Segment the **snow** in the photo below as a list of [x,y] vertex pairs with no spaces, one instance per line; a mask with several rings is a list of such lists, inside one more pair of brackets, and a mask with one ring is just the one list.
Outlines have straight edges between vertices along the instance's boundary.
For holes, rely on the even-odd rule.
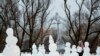
[[68,41],[66,44],[64,56],[70,56],[71,52],[70,54],[71,50],[71,46],[70,48],[71,45]]
[[20,48],[16,45],[18,40],[17,39],[17,38],[13,36],[13,29],[12,28],[8,28],[6,32],[8,36],[7,35],[6,42],[7,43],[3,51],[3,54],[1,55],[6,56],[20,56]]
[[90,52],[89,43],[87,42],[85,42],[85,46],[83,50],[84,52],[83,51],[83,56],[91,56]]
[[79,56],[79,54],[77,52],[76,45],[73,45],[72,47],[72,51],[71,49],[72,53],[71,52],[70,56]]
[[100,47],[98,45],[96,52],[96,56],[100,56]]
[[34,43],[32,46],[32,55],[36,56],[38,52],[37,49],[36,45]]
[[49,52],[48,56],[59,56],[59,53],[55,50],[57,50],[57,46],[54,42],[52,36],[50,34],[49,39],[49,46],[50,54]]

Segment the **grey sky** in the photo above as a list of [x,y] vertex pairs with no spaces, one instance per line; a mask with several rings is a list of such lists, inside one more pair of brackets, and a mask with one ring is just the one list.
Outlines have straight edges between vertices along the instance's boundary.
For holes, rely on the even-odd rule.
[[[47,18],[48,19],[46,24],[46,28],[48,26],[49,23],[48,22],[50,22],[50,19],[52,19],[56,15],[56,13],[58,13],[60,17],[62,17],[62,18],[57,18],[60,19],[61,22],[61,24],[60,24],[60,29],[62,29],[63,28],[64,31],[66,29],[65,24],[67,23],[64,21],[63,20],[67,20],[66,18],[67,18],[64,12],[64,1],[63,0],[52,0],[52,2],[47,12],[49,12],[50,11],[50,13]],[[70,10],[71,11],[71,16],[73,16],[74,13],[79,10],[78,5],[77,5],[75,0],[67,0],[68,7]],[[21,13],[23,13],[24,8],[23,7],[25,6],[23,4],[21,1],[19,2],[19,9],[22,11]],[[88,9],[85,6],[83,6],[84,9],[83,9],[84,12],[89,13]],[[57,24],[53,24],[51,27],[53,27],[53,28],[57,28]],[[82,0],[77,0],[79,4],[81,4]],[[53,21],[53,23],[57,23],[57,21],[56,20]],[[23,22],[23,17],[21,17],[22,19],[21,19],[21,22]],[[62,19],[64,19],[62,20]],[[22,23],[21,23],[22,24]]]

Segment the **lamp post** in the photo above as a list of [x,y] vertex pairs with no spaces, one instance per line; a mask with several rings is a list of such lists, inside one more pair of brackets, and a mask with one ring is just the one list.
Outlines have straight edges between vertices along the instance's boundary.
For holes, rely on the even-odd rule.
[[57,31],[56,29],[57,37],[56,43],[59,44],[59,40],[61,39],[61,36],[59,27],[60,23],[61,23],[59,18],[60,18],[58,14],[57,12],[54,18],[54,20],[57,22],[52,23],[58,25],[56,26],[57,28],[56,27]]
[[63,48],[65,47],[64,44],[64,42],[62,38],[62,32],[59,26],[60,26],[61,22],[60,20],[61,18],[58,14],[57,12],[54,19],[56,20],[56,23],[53,24],[57,24],[56,28],[57,26],[57,32],[56,30],[57,36],[56,42],[57,46],[57,49],[59,52],[65,49]]

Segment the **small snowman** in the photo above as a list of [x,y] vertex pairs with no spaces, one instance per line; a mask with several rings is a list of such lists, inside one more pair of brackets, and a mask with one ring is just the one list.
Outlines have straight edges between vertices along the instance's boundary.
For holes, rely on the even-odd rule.
[[70,46],[72,45],[68,42],[66,44],[64,56],[70,56],[71,48]]
[[83,51],[83,56],[91,56],[90,52],[89,43],[87,42],[85,42],[85,47],[83,49],[84,53]]
[[12,28],[8,28],[6,32],[8,36],[7,35],[6,41],[6,45],[3,52],[3,56],[20,56],[20,49],[17,45],[18,40],[17,39],[14,35],[13,37],[13,29]]
[[100,47],[97,47],[96,54],[96,56],[100,56]]
[[79,54],[77,52],[76,45],[73,45],[71,50],[72,52],[70,56],[79,56]]
[[82,53],[83,48],[84,44],[83,46],[83,41],[81,39],[78,43],[77,49],[78,53]]
[[45,50],[43,45],[39,45],[38,52],[37,56],[45,56]]
[[32,56],[31,53],[27,53],[27,51],[25,56]]
[[82,51],[82,47],[78,46],[77,47],[77,52],[81,53]]
[[44,56],[45,54],[45,48],[43,43],[41,46],[41,51],[43,54]]
[[59,56],[59,53],[55,50],[57,50],[57,46],[54,42],[52,36],[50,34],[49,39],[49,48],[50,52],[48,56]]
[[36,56],[37,54],[38,53],[37,48],[35,44],[33,44],[32,47],[32,56]]

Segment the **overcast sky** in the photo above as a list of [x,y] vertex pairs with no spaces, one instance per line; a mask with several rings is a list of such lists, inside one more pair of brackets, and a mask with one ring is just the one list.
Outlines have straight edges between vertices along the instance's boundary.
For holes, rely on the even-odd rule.
[[[57,19],[61,20],[60,21],[60,26],[59,24],[61,30],[63,28],[64,31],[66,28],[64,25],[66,23],[61,19],[65,19],[66,17],[65,13],[64,12],[64,5],[63,7],[64,3],[63,0],[52,0],[52,2],[48,10],[49,11],[51,11],[48,17],[50,19],[52,19],[56,14],[57,12],[59,16]],[[57,28],[57,24],[53,24],[52,27]],[[56,19],[55,21],[54,19],[53,23],[57,23]],[[60,16],[62,18],[59,18]],[[49,21],[49,20],[48,19],[48,21]]]
[[[60,25],[60,29],[64,28],[63,29],[65,32],[66,27],[65,26],[66,22],[64,21],[61,20],[63,19],[64,20],[68,20],[65,18],[67,18],[64,12],[64,1],[62,0],[50,0],[52,1],[50,6],[48,10],[49,12],[50,10],[50,13],[48,17],[46,18],[48,19],[46,24],[46,26],[50,23],[47,22],[50,21],[50,19],[52,19],[56,14],[57,12],[58,14],[61,18],[57,18],[62,22],[60,22],[61,24]],[[77,4],[76,4],[75,0],[67,0],[68,7],[71,11],[71,15],[73,15],[77,10],[78,12],[78,8],[79,9]],[[23,6],[22,8],[23,4],[20,0],[19,5],[19,9],[22,10],[22,14],[23,12]],[[53,28],[57,28],[57,24],[53,24],[52,26]],[[84,10],[85,11],[87,12],[85,13],[90,12],[84,7],[86,6],[83,6]],[[82,0],[78,0],[78,3],[81,4]],[[57,23],[55,19],[53,22],[53,23]],[[24,17],[20,17],[22,18]],[[23,19],[21,19],[21,20],[22,20]]]

